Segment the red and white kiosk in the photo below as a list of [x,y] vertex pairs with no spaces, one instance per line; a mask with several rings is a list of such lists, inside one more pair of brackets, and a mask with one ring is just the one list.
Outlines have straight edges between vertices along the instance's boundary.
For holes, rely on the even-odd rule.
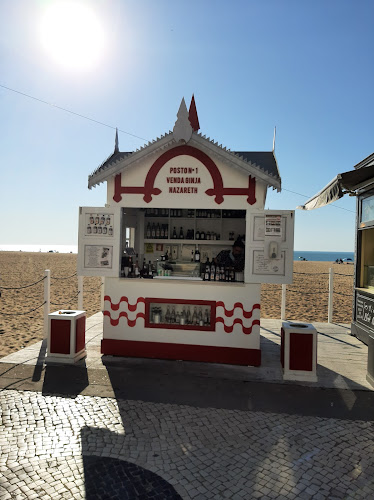
[[[274,152],[232,152],[199,133],[199,125],[194,98],[188,111],[183,98],[173,130],[132,153],[119,152],[117,134],[114,153],[89,176],[89,188],[107,181],[107,202],[105,207],[80,207],[79,219],[78,275],[105,277],[103,338],[100,352],[109,355],[216,362],[259,366],[261,362],[260,337],[260,301],[261,283],[292,283],[294,211],[264,211],[267,188],[282,189]],[[205,262],[212,263],[221,250],[229,250],[238,236],[245,240],[245,264],[243,272],[220,268],[216,273],[206,273]]]

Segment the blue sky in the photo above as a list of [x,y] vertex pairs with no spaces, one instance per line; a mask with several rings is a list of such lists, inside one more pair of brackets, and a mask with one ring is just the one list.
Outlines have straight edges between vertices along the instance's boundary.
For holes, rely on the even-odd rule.
[[[188,104],[194,92],[202,132],[232,150],[271,151],[274,126],[278,128],[275,150],[284,188],[281,194],[269,191],[266,209],[293,209],[322,188],[338,173],[348,170],[374,151],[373,93],[374,69],[374,3],[370,1],[259,1],[151,1],[93,0],[79,3],[89,7],[99,21],[104,47],[101,52],[96,47],[91,50],[100,55],[90,68],[78,68],[42,47],[41,37],[43,17],[56,0],[8,0],[0,3],[0,99],[1,167],[0,204],[3,216],[0,244],[77,244],[78,206],[103,206],[106,198],[105,186],[88,191],[87,176],[114,150],[114,126],[149,141],[172,129],[182,96]],[[296,211],[295,250],[353,251],[354,247],[355,219],[355,198],[345,197],[332,206],[309,212]],[[110,125],[104,126],[7,90],[5,86]],[[120,151],[131,151],[142,145],[144,140],[119,132]],[[67,21],[61,36],[71,39]]]

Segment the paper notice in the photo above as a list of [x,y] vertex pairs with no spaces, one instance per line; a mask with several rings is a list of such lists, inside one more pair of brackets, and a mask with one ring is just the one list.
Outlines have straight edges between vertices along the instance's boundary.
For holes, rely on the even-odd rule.
[[112,269],[113,246],[91,245],[85,245],[84,250],[84,268],[105,268]]

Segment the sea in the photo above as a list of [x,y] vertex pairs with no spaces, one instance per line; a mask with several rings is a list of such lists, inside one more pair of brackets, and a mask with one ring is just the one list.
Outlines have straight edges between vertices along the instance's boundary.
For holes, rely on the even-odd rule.
[[[48,253],[46,252],[61,253],[77,253],[78,250],[77,245],[44,245],[0,245],[0,251],[13,251],[36,252],[41,252]],[[326,251],[294,251],[294,260],[298,261],[304,259],[308,261],[316,261],[333,262],[337,259],[342,259],[349,258],[354,260],[354,252]]]

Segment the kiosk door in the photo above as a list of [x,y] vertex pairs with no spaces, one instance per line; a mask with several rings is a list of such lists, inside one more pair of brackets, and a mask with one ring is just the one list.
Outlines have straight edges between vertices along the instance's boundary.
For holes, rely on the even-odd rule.
[[83,276],[118,277],[120,273],[120,253],[121,231],[121,212],[119,207],[79,207],[78,260],[77,271],[78,275]]

